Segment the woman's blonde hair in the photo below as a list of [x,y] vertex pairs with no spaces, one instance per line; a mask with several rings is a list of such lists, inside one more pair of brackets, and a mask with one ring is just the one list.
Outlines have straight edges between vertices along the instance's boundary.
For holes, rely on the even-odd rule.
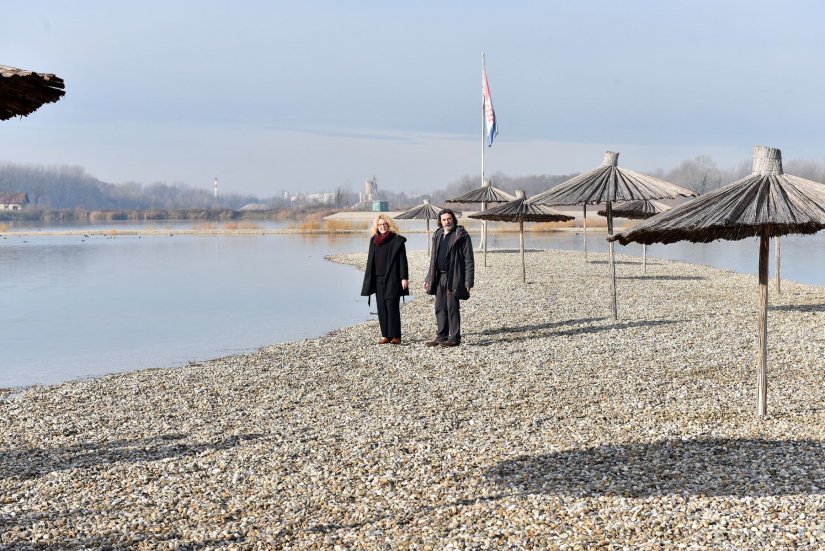
[[371,232],[372,237],[378,233],[378,222],[382,220],[386,221],[388,225],[388,230],[396,234],[396,235],[400,235],[399,229],[396,223],[392,218],[385,214],[379,214],[372,223]]

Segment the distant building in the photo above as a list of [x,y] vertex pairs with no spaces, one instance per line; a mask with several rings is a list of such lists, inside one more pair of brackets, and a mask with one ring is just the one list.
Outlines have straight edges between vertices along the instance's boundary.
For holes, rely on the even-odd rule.
[[377,180],[374,175],[371,180],[370,178],[365,178],[365,187],[364,196],[362,201],[372,201],[377,198],[378,191]]
[[245,205],[238,210],[243,211],[265,211],[270,209],[267,205],[260,203],[250,203]]
[[387,212],[389,209],[388,201],[382,201],[379,200],[371,202],[373,212]]
[[22,210],[26,204],[30,202],[26,192],[0,192],[0,210]]
[[307,194],[301,193],[290,197],[290,201],[293,206],[314,205],[333,205],[335,201],[335,192],[326,192],[324,193]]

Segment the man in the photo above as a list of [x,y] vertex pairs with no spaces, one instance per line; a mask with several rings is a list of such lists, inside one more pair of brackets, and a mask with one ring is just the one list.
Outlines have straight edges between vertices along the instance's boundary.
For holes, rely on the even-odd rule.
[[424,285],[427,294],[436,295],[435,310],[437,325],[437,336],[425,345],[429,346],[444,346],[451,347],[458,346],[461,340],[460,321],[460,300],[468,299],[474,284],[474,262],[473,249],[470,236],[463,227],[458,225],[454,212],[449,209],[442,209],[439,214],[439,228],[434,232],[429,270]]

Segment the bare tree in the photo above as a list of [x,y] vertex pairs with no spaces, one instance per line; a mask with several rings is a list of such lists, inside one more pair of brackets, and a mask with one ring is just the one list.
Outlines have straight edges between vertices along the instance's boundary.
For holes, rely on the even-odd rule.
[[674,183],[688,188],[693,190],[700,194],[720,187],[722,183],[722,174],[715,162],[709,155],[700,155],[693,159],[685,160],[676,168],[666,172],[661,172],[656,175]]

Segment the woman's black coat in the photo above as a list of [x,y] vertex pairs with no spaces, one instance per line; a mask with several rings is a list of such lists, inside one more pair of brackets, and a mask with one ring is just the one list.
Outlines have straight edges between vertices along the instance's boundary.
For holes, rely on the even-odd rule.
[[[401,284],[402,279],[409,280],[407,258],[405,246],[406,238],[397,234],[381,246],[390,247],[388,255],[386,271],[384,275],[385,296],[376,298],[390,299],[397,298],[403,295],[409,295],[409,289],[402,289]],[[374,256],[377,247],[371,237],[369,244],[369,249],[361,296],[369,296],[376,293],[376,278],[374,272]]]

